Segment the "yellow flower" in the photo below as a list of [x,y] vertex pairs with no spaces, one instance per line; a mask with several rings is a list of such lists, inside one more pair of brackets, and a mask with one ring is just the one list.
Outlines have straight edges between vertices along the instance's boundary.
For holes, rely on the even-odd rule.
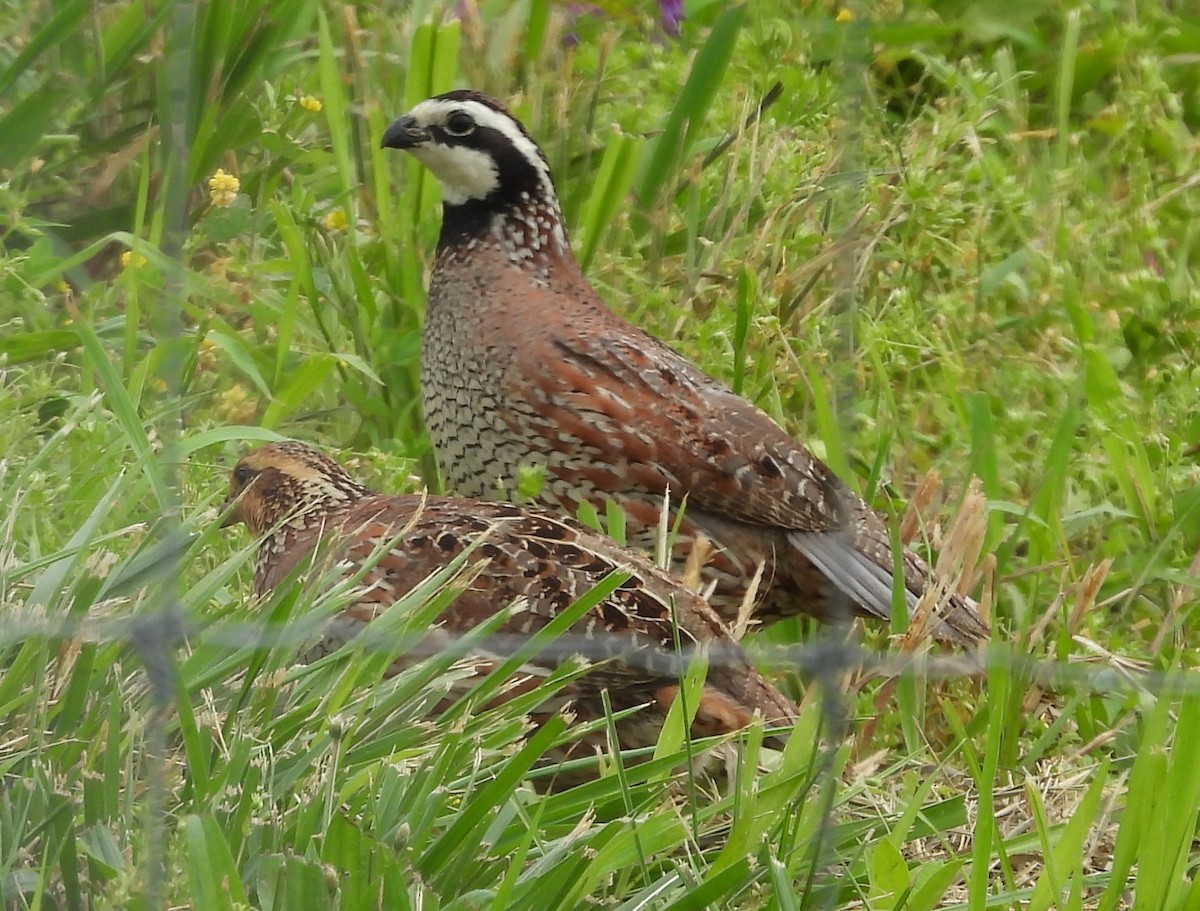
[[201,372],[210,372],[215,371],[218,363],[218,354],[219,348],[210,338],[206,337],[200,341],[197,353],[197,369]]
[[847,23],[853,21],[854,17],[853,13],[849,9],[841,8],[836,15],[835,21],[839,23]]
[[217,409],[222,418],[230,423],[239,424],[248,423],[254,419],[257,408],[256,403],[250,395],[245,386],[237,384],[224,391],[219,395]]
[[348,226],[348,218],[344,209],[338,208],[330,211],[321,219],[321,224],[324,229],[331,231],[342,231]]
[[133,268],[137,268],[146,264],[146,258],[140,254],[135,254],[130,250],[126,250],[121,254],[120,263],[123,269]]
[[299,106],[312,113],[317,113],[321,111],[323,107],[322,102],[314,96],[308,95],[304,95],[298,98],[298,102]]
[[236,177],[228,174],[222,169],[218,169],[208,181],[211,202],[218,207],[228,207],[236,198],[240,185],[240,180]]

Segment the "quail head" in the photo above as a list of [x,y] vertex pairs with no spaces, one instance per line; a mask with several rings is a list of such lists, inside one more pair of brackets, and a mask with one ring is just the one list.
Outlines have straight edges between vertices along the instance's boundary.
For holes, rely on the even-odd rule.
[[[321,547],[331,566],[348,578],[362,572],[354,601],[308,657],[329,653],[405,594],[468,550],[469,584],[445,611],[425,641],[397,659],[394,672],[503,610],[512,611],[468,663],[478,676],[489,672],[532,635],[616,571],[629,576],[573,625],[562,641],[528,659],[506,690],[509,697],[528,690],[566,661],[581,657],[595,666],[558,693],[582,720],[604,718],[603,690],[613,711],[642,707],[616,723],[621,748],[654,746],[679,683],[680,653],[703,649],[711,660],[691,732],[698,737],[743,729],[757,713],[771,724],[790,725],[797,707],[758,673],[708,604],[665,572],[605,537],[572,521],[502,503],[417,495],[379,495],[352,479],[341,466],[308,445],[290,441],[265,445],[244,455],[231,472],[228,524],[242,522],[260,538],[253,586],[260,597],[282,583]],[[543,706],[535,721],[562,706]]]
[[[733,619],[760,565],[763,571],[755,617],[765,622],[801,612],[829,620],[855,614],[878,618],[890,617],[895,560],[885,521],[867,503],[767,416],[658,340],[615,315],[588,283],[572,254],[547,159],[519,121],[500,103],[478,92],[458,90],[423,101],[387,128],[382,145],[410,152],[434,174],[442,186],[443,221],[430,282],[421,356],[424,415],[445,481],[459,495],[509,499],[523,473],[533,469],[545,478],[536,502],[573,515],[583,501],[600,508],[611,498],[626,511],[629,544],[652,548],[664,494],[684,504],[672,565],[678,573],[701,534],[716,546],[702,573],[715,587],[710,603],[727,619]],[[941,605],[931,633],[943,641],[971,644],[989,636],[973,600],[952,592]],[[906,549],[900,558],[904,599],[911,611],[935,574],[923,559]]]

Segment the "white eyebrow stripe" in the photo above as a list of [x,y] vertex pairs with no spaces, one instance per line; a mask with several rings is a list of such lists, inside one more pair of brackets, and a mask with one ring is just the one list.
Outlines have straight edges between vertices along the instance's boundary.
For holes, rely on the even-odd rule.
[[[537,171],[543,198],[558,203],[549,166],[540,148],[521,128],[513,118],[475,100],[453,100],[434,98],[419,103],[409,114],[421,124],[427,126],[435,125],[444,127],[449,117],[456,112],[466,112],[479,126],[499,132]],[[463,198],[474,198],[469,195]]]

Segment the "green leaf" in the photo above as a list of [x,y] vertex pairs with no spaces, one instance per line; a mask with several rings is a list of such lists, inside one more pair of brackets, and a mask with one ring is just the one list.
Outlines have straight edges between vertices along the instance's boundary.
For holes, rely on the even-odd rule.
[[58,352],[72,350],[80,346],[79,336],[77,332],[69,329],[24,332],[0,339],[0,358],[6,359],[9,364],[14,364],[43,359]]
[[105,825],[97,823],[84,830],[80,838],[80,844],[87,856],[102,869],[106,876],[114,876],[125,869],[126,865],[123,853],[112,833]]
[[497,777],[484,786],[420,860],[420,869],[443,878],[456,875],[457,864],[451,863],[451,859],[479,840],[478,835],[491,821],[491,815],[499,803],[510,798],[511,792],[536,761],[566,728],[567,722],[560,714],[549,718],[528,740],[520,750],[499,772]]
[[130,397],[120,377],[107,356],[92,326],[82,319],[75,324],[84,348],[87,362],[99,379],[109,406],[116,416],[128,443],[138,457],[138,463],[154,491],[159,509],[166,514],[173,510],[174,497],[168,488],[159,463],[154,454],[136,406]]
[[277,392],[262,418],[262,426],[273,429],[302,404],[304,400],[321,386],[333,371],[336,359],[330,355],[316,355],[306,358],[292,374],[284,387]]
[[909,871],[906,863],[898,848],[887,838],[876,843],[869,852],[868,857],[872,894],[879,902],[889,902],[888,907],[893,906],[910,885]]
[[[1038,821],[1039,831],[1047,848],[1043,867],[1028,904],[1029,911],[1048,911],[1052,904],[1057,906],[1066,886],[1082,877],[1083,847],[1098,817],[1100,804],[1108,778],[1108,763],[1106,759],[1097,768],[1087,791],[1054,843],[1050,844],[1051,832],[1046,829],[1044,815]],[[1026,791],[1033,799],[1031,804],[1037,813],[1042,813],[1040,797],[1035,786],[1030,785]],[[1169,907],[1166,903],[1154,907]]]
[[636,183],[635,193],[643,210],[649,210],[665,187],[673,182],[672,177],[691,150],[712,101],[722,82],[746,16],[747,6],[739,3],[729,6],[720,16],[711,31],[708,39],[694,60],[687,79],[661,133],[649,150],[649,156]]
[[248,905],[239,874],[226,841],[215,819],[208,815],[189,815],[183,821],[186,844],[185,865],[190,897],[196,908],[233,911],[239,906],[244,908]]
[[186,457],[211,446],[233,441],[240,441],[260,443],[275,442],[288,439],[272,430],[261,427],[234,425],[228,425],[195,432],[185,432],[178,443],[179,455]]
[[906,911],[932,911],[943,906],[943,900],[950,887],[960,878],[963,862],[957,859],[941,863],[923,863],[915,876],[916,884],[905,906]]
[[0,118],[0,170],[24,169],[44,136],[52,127],[60,116],[63,103],[68,96],[69,89],[62,79],[52,76],[43,84],[29,93]]
[[53,17],[32,36],[24,41],[20,51],[0,74],[0,96],[4,95],[20,77],[31,71],[32,63],[46,51],[68,40],[81,26],[91,6],[88,0],[70,0],[59,5]]
[[587,270],[606,232],[611,226],[618,213],[625,209],[637,162],[635,138],[616,131],[609,138],[600,165],[585,203],[575,236],[578,260],[582,269]]
[[270,397],[270,388],[258,369],[253,352],[238,334],[218,328],[212,328],[205,337],[222,350],[238,370],[251,381],[264,397]]

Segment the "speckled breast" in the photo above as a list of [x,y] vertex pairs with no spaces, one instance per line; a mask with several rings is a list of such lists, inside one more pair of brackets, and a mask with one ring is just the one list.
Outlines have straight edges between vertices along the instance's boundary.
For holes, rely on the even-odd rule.
[[511,440],[501,417],[502,404],[499,399],[503,369],[503,352],[489,349],[485,341],[463,327],[447,306],[432,295],[423,338],[421,379],[425,421],[444,480],[450,490],[459,495],[497,499],[515,474],[522,448]]
[[[607,497],[618,499],[628,515],[625,541],[631,549],[652,556],[656,548],[661,499],[647,490],[629,490],[628,467],[619,453],[602,453],[558,427],[548,439],[546,417],[538,414],[537,404],[512,393],[522,385],[508,381],[507,372],[520,353],[512,321],[540,318],[528,298],[517,293],[511,263],[483,244],[471,250],[440,251],[433,275],[423,336],[422,383],[425,420],[448,491],[461,496],[534,503],[553,512],[574,516],[581,502],[588,501],[603,515]],[[705,533],[715,547],[702,573],[705,582],[717,583],[712,602],[727,617],[736,615],[745,587],[759,560],[764,560],[767,581],[773,576],[774,556],[771,546],[750,547],[727,525],[697,512],[679,525],[672,555],[672,572],[681,574],[696,533]],[[522,470],[542,469],[541,491],[530,499],[517,494]],[[528,277],[518,276],[528,295]]]

